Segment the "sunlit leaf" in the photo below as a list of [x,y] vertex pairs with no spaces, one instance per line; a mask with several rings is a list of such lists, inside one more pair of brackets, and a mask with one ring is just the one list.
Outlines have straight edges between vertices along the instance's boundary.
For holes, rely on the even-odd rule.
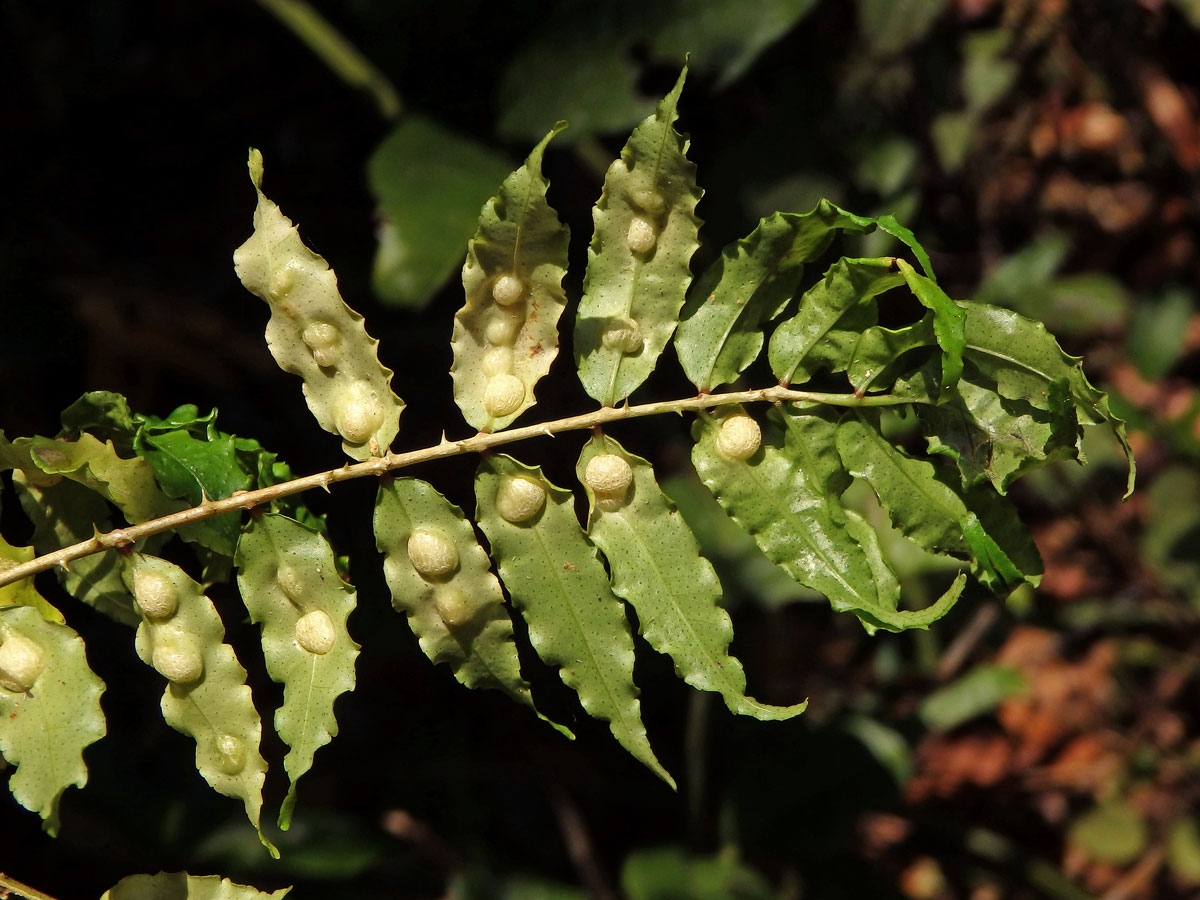
[[626,451],[614,440],[600,434],[587,442],[578,461],[577,474],[587,491],[590,505],[588,533],[608,561],[614,593],[631,604],[637,612],[640,631],[653,648],[673,658],[677,675],[696,688],[718,692],[731,711],[766,720],[789,718],[803,711],[807,703],[784,707],[766,705],[745,696],[746,679],[740,662],[728,654],[733,632],[731,620],[720,604],[721,586],[709,561],[700,555],[696,539],[672,503],[659,488],[649,462]]
[[241,885],[215,875],[203,876],[192,876],[185,872],[160,873],[154,875],[142,874],[127,876],[102,895],[101,900],[281,900],[292,888],[287,888],[268,893],[249,886]]
[[238,586],[252,621],[261,626],[263,654],[270,678],[285,685],[283,703],[275,715],[275,730],[290,749],[283,762],[291,783],[280,812],[279,826],[287,831],[296,799],[296,782],[312,766],[314,753],[339,733],[334,711],[335,700],[355,687],[355,664],[359,647],[347,631],[346,620],[356,605],[355,591],[340,579],[328,540],[288,517],[267,513],[249,521],[237,546]]
[[575,517],[572,494],[549,483],[537,468],[527,467],[508,456],[496,454],[482,461],[476,478],[477,518],[491,545],[503,583],[528,624],[530,642],[545,663],[557,666],[563,682],[576,691],[587,714],[608,721],[613,735],[637,759],[674,788],[674,782],[652,752],[641,717],[637,689],[633,681],[634,646],[622,602],[612,593],[606,571]]
[[263,161],[258,150],[250,150],[249,170],[258,198],[254,219],[255,232],[234,253],[235,270],[248,290],[268,303],[272,312],[266,331],[268,348],[282,369],[302,377],[305,400],[322,429],[341,436],[345,453],[358,460],[385,453],[397,433],[404,402],[390,390],[392,371],[378,362],[376,341],[367,334],[361,316],[344,303],[338,291],[336,277],[324,259],[303,244],[297,228],[262,191]]
[[[68,786],[84,787],[88,775],[83,759],[83,749],[103,737],[107,729],[99,700],[105,685],[88,667],[82,640],[71,628],[45,620],[34,604],[0,609],[0,752],[7,763],[17,768],[9,777],[9,788],[20,804],[42,816],[47,832],[57,833],[59,799]],[[29,581],[23,583],[26,591],[35,590]]]
[[545,375],[558,352],[558,321],[567,301],[561,282],[566,272],[569,231],[545,200],[549,184],[540,171],[544,147],[561,128],[554,129],[534,149],[523,166],[505,179],[498,194],[485,204],[479,218],[479,228],[469,245],[463,276],[466,302],[456,315],[452,340],[454,397],[468,422],[476,429],[491,431],[501,430],[535,402],[534,386]]
[[[29,606],[35,608],[47,621],[62,625],[66,622],[61,613],[38,592],[31,578],[27,578],[0,587],[0,608],[18,606]],[[21,547],[12,545],[0,534],[0,574],[16,565],[32,560],[36,554],[33,546]]]

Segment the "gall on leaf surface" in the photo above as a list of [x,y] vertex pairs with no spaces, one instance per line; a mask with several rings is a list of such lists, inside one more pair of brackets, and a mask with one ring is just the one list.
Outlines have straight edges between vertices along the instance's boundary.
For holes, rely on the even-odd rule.
[[[88,778],[82,751],[107,733],[99,699],[105,686],[87,665],[83,640],[69,627],[46,620],[39,608],[42,602],[0,608],[0,754],[9,765],[16,767],[9,777],[9,788],[19,803],[43,817],[45,829],[52,835],[58,831],[58,802],[68,786],[83,787]],[[23,594],[36,593],[31,579],[16,583]]]
[[161,872],[156,874],[138,874],[125,877],[101,896],[100,900],[280,900],[289,893],[291,887],[272,892],[261,891],[251,886],[241,885],[216,875],[194,876],[185,872],[165,873]]
[[925,627],[945,614],[957,598],[961,583],[932,605],[921,611],[899,611],[900,585],[883,558],[876,532],[860,517],[842,506],[840,496],[851,481],[833,445],[838,414],[819,409],[784,408],[782,441],[777,433],[747,459],[729,458],[718,442],[722,422],[741,412],[733,409],[699,417],[693,429],[694,444],[692,460],[700,477],[732,520],[755,539],[762,553],[800,583],[824,594],[835,610],[854,612],[870,633],[880,628],[895,631]]
[[875,229],[875,221],[852,215],[823,200],[811,212],[801,214],[777,212],[760,220],[756,228],[746,237],[728,245],[691,288],[674,341],[676,353],[687,376],[699,390],[709,390],[732,381],[759,356],[763,343],[763,324],[782,314],[800,283],[805,264],[824,253],[838,230],[860,233]]
[[619,157],[608,169],[602,194],[593,210],[594,229],[574,333],[574,349],[580,380],[589,395],[607,407],[626,399],[648,377],[676,327],[691,277],[689,262],[698,245],[699,222],[694,211],[702,193],[695,182],[695,166],[685,157],[689,143],[673,127],[687,70],[685,66],[673,90],[658,105],[656,113],[637,125]]
[[333,707],[339,696],[355,688],[355,664],[360,646],[348,634],[347,619],[357,604],[355,590],[340,579],[328,540],[291,518],[266,512],[248,522],[237,546],[238,587],[252,621],[262,627],[261,640],[268,675],[284,686],[283,703],[275,713],[275,730],[289,748],[283,764],[291,782],[277,821],[283,831],[290,827],[298,779],[311,768],[315,752],[339,733]]
[[216,609],[197,583],[175,564],[140,552],[129,555],[123,574],[141,617],[134,644],[139,658],[169,680],[160,703],[166,724],[196,740],[195,768],[217,793],[243,800],[248,820],[254,825],[264,846],[276,857],[277,851],[260,829],[262,791],[267,765],[260,752],[261,722],[246,681],[246,674],[230,645],[224,642],[224,628]]
[[[528,683],[522,678],[512,625],[497,578],[490,572],[490,563],[464,513],[426,482],[412,478],[400,478],[381,484],[375,507],[374,528],[378,549],[384,554],[384,573],[396,610],[404,612],[424,654],[434,663],[448,663],[456,679],[468,688],[494,688],[536,711]],[[569,731],[551,722],[552,726],[573,738]]]
[[[584,445],[576,471],[589,496],[588,535],[608,560],[613,592],[635,607],[641,633],[654,649],[671,657],[678,675],[697,689],[718,692],[731,712],[766,720],[786,719],[803,712],[806,702],[787,707],[763,704],[745,695],[746,679],[741,663],[728,653],[734,630],[728,614],[720,604],[721,586],[711,563],[700,554],[698,543],[676,508],[657,485],[651,464],[601,434]],[[597,481],[595,459],[607,462],[606,456],[626,461],[633,477],[627,487]]]
[[846,414],[838,425],[835,441],[838,452],[848,472],[868,483],[898,531],[927,550],[969,560],[974,574],[987,588],[996,591],[1010,590],[1024,581],[1036,587],[1043,571],[1040,556],[1011,504],[986,484],[967,492],[945,477],[930,461],[914,458],[892,444],[879,431],[877,414],[872,411],[855,410]]
[[561,680],[578,694],[583,709],[591,716],[607,721],[614,736],[622,746],[674,789],[675,783],[653,753],[641,718],[638,690],[633,681],[634,645],[622,602],[611,590],[606,570],[575,518],[572,492],[553,486],[537,468],[525,466],[509,456],[497,454],[482,460],[476,478],[477,517],[497,561],[500,577],[527,624],[532,646],[545,663],[558,667]]
[[306,402],[321,428],[342,438],[344,452],[358,461],[386,452],[397,433],[404,402],[391,391],[392,371],[379,363],[376,341],[367,334],[362,317],[341,299],[335,275],[324,259],[304,245],[295,226],[262,191],[263,162],[259,151],[251,149],[248,169],[258,197],[253,234],[234,252],[235,272],[248,290],[268,303],[271,313],[266,329],[267,346],[281,368],[302,378]]
[[566,273],[569,231],[546,201],[548,182],[540,171],[546,144],[564,127],[561,123],[537,144],[523,165],[505,179],[498,193],[483,206],[476,235],[470,242],[462,274],[466,300],[455,316],[452,340],[454,397],[468,423],[479,430],[499,431],[535,403],[534,389],[558,354],[558,322],[567,301],[561,282]]

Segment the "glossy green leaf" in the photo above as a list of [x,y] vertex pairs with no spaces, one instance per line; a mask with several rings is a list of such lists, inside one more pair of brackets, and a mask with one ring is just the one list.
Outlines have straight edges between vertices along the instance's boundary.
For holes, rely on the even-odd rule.
[[268,303],[272,312],[266,331],[268,348],[282,369],[302,377],[305,400],[322,429],[342,437],[344,452],[358,460],[385,453],[397,434],[404,403],[390,390],[392,371],[378,362],[376,341],[367,334],[361,316],[344,303],[338,291],[336,277],[324,259],[304,245],[295,226],[262,191],[263,162],[259,151],[251,149],[249,159],[250,175],[259,199],[254,215],[254,233],[234,253],[236,274],[248,290]]
[[1128,460],[1127,496],[1132,492],[1136,474],[1135,462],[1125,432],[1125,424],[1111,412],[1106,394],[1093,387],[1084,374],[1080,358],[1066,355],[1041,323],[1007,310],[963,301],[959,305],[964,311],[965,357],[994,382],[1000,395],[1006,399],[1026,402],[1042,410],[1054,411],[1054,393],[1051,388],[1056,382],[1066,381],[1080,422],[1087,425],[1108,424],[1119,440]]
[[[8,764],[17,768],[9,777],[9,787],[18,802],[44,819],[44,826],[51,835],[57,832],[59,799],[68,786],[83,787],[88,778],[82,751],[107,733],[99,699],[105,684],[88,668],[83,641],[70,627],[47,621],[33,604],[0,609],[0,752]],[[31,580],[25,581],[26,590],[34,590]]]
[[[29,606],[35,608],[47,621],[61,625],[65,624],[65,617],[41,595],[29,577],[0,587],[0,608],[19,606]],[[22,547],[10,545],[4,537],[0,534],[0,573],[16,565],[30,561],[35,557],[35,549],[31,546]]]
[[103,894],[100,900],[281,900],[292,888],[287,888],[268,893],[246,885],[241,885],[215,875],[203,876],[192,876],[185,872],[167,873],[162,872],[153,875],[141,874],[127,876]]
[[123,574],[142,619],[134,642],[139,658],[169,680],[160,703],[164,719],[172,727],[196,740],[196,768],[217,792],[243,801],[248,818],[258,831],[261,842],[276,855],[259,824],[266,764],[260,753],[261,721],[253,703],[244,668],[238,662],[232,647],[224,641],[224,628],[217,611],[196,582],[174,563],[141,553],[129,555]]
[[970,560],[977,576],[991,589],[1012,588],[1022,581],[1035,585],[1040,581],[1041,563],[1031,539],[1020,523],[1012,506],[987,485],[965,496],[929,462],[909,456],[889,442],[878,430],[877,416],[859,411],[848,414],[837,427],[836,447],[848,471],[869,483],[896,528],[923,548]]
[[942,352],[942,365],[938,403],[946,402],[953,395],[962,370],[965,341],[964,330],[965,314],[960,305],[948,297],[932,278],[917,273],[906,261],[901,259],[896,261],[904,278],[916,298],[933,313],[932,325],[935,338]]
[[841,259],[826,272],[824,278],[802,296],[797,315],[781,324],[771,336],[768,355],[772,370],[782,384],[805,383],[823,368],[838,371],[845,367],[863,330],[874,324],[876,316],[875,297],[904,282],[893,257],[872,259]]
[[626,398],[648,377],[675,328],[691,277],[689,262],[698,244],[699,221],[693,213],[702,193],[695,183],[695,167],[685,156],[690,143],[674,130],[678,103],[687,71],[686,66],[672,91],[659,103],[656,113],[638,125],[616,161],[608,169],[602,195],[593,210],[594,231],[574,333],[574,348],[580,379],[589,395],[608,407]]
[[[534,709],[528,683],[522,678],[512,625],[499,584],[469,522],[458,507],[448,501],[428,483],[414,478],[399,478],[380,486],[373,522],[377,546],[384,555],[384,572],[396,609],[405,613],[424,653],[432,662],[449,664],[457,680],[468,688],[493,688]],[[572,736],[567,730],[555,725],[562,733]]]
[[569,231],[545,200],[549,184],[541,172],[542,157],[549,140],[562,128],[561,123],[534,148],[524,165],[506,178],[498,194],[485,204],[479,218],[479,228],[470,243],[462,275],[466,301],[455,317],[452,341],[454,397],[468,422],[479,430],[498,431],[535,403],[534,388],[558,354],[558,322],[567,301],[561,282],[566,273]]
[[933,314],[927,313],[921,320],[894,330],[875,325],[866,329],[861,333],[846,364],[847,378],[857,394],[861,396],[873,389],[878,390],[886,389],[889,382],[887,374],[908,352],[919,348],[935,346],[936,341],[933,331]]
[[238,586],[252,621],[261,626],[264,658],[270,678],[284,685],[283,705],[275,713],[275,730],[290,749],[283,762],[291,783],[279,815],[279,827],[288,830],[296,800],[296,783],[312,766],[314,753],[339,733],[334,711],[335,700],[355,687],[355,664],[359,648],[347,631],[346,619],[356,606],[355,590],[340,579],[328,540],[294,520],[268,512],[249,521],[237,546]]
[[547,664],[558,666],[563,682],[576,691],[587,714],[608,721],[614,737],[636,758],[674,788],[674,782],[652,752],[641,717],[638,690],[633,681],[634,651],[632,637],[621,600],[614,595],[596,550],[583,533],[573,511],[573,494],[547,482],[539,469],[528,467],[507,456],[497,454],[482,460],[476,479],[477,519],[489,541],[504,585],[527,622],[532,646]]
[[385,304],[418,308],[424,306],[460,265],[466,243],[475,229],[480,208],[510,168],[507,160],[483,145],[450,131],[430,118],[407,114],[372,153],[367,165],[367,179],[382,216],[373,275],[374,290]]
[[[624,450],[615,440],[598,434],[583,449],[577,465],[577,475],[589,494],[588,534],[608,561],[613,592],[631,604],[637,612],[640,631],[653,648],[673,658],[677,675],[696,688],[718,692],[731,711],[766,720],[786,719],[803,712],[806,702],[786,707],[766,705],[745,696],[746,678],[740,662],[728,654],[734,631],[728,614],[720,604],[722,589],[710,562],[701,555],[695,538],[675,507],[658,486],[649,462]],[[623,481],[627,466],[631,482],[623,488],[613,487]]]
[[807,214],[776,213],[763,219],[749,235],[724,248],[721,256],[698,278],[691,289],[675,339],[676,352],[688,378],[703,391],[734,380],[758,355],[763,343],[762,324],[781,314],[800,282],[805,263],[819,256],[827,247],[836,228],[864,232],[872,226],[823,201]]
[[[42,554],[91,538],[96,531],[109,532],[113,527],[109,514],[110,507],[99,495],[74,482],[62,481],[52,486],[38,486],[27,480],[21,471],[13,475],[22,507],[34,525],[32,543],[37,553]],[[70,595],[123,624],[136,626],[140,619],[133,606],[133,599],[121,578],[122,558],[118,552],[109,551],[90,555],[71,562],[68,567],[56,567],[55,572],[62,586]]]

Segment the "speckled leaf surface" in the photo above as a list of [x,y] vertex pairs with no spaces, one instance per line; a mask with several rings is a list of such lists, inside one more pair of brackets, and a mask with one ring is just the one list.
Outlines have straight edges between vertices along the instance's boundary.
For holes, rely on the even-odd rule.
[[296,799],[296,783],[312,766],[314,754],[339,733],[333,707],[339,696],[355,688],[355,664],[360,648],[347,631],[347,619],[357,604],[355,590],[339,578],[332,549],[325,537],[282,515],[266,513],[248,522],[237,546],[238,587],[252,621],[261,626],[261,639],[266,667],[272,679],[284,685],[283,704],[275,713],[275,730],[289,748],[283,763],[291,783],[277,822],[284,831],[288,829]]
[[455,399],[469,424],[480,430],[495,431],[504,428],[535,402],[534,386],[545,375],[558,352],[558,322],[567,301],[561,282],[566,272],[569,231],[546,201],[549,183],[540,170],[546,144],[563,128],[561,124],[540,141],[523,165],[505,179],[498,194],[484,205],[475,237],[470,241],[462,276],[466,301],[455,317],[451,346],[455,360],[451,369]]
[[[246,674],[231,646],[224,642],[224,628],[217,611],[196,582],[175,564],[143,553],[130,554],[123,575],[142,618],[134,644],[141,660],[169,679],[160,704],[166,723],[180,732],[191,736],[196,742],[196,767],[203,778],[219,793],[242,800],[248,817],[264,845],[275,855],[276,851],[260,829],[262,790],[267,766],[260,753],[261,723],[246,682]],[[146,608],[158,610],[153,616],[147,613]]]
[[771,336],[767,354],[772,370],[782,385],[805,383],[823,369],[839,371],[845,368],[863,330],[874,324],[876,313],[874,297],[904,282],[893,257],[870,259],[841,259],[826,272],[824,278],[803,295],[797,315],[782,323]]
[[806,214],[776,213],[762,219],[752,233],[726,247],[719,258],[697,279],[688,296],[674,342],[678,358],[689,379],[702,391],[733,381],[759,354],[763,344],[763,324],[781,314],[794,294],[802,276],[805,263],[823,254],[838,229],[862,232],[871,229],[864,221],[823,201]]
[[[497,560],[501,579],[527,623],[532,646],[547,664],[558,666],[562,681],[577,692],[583,709],[591,716],[608,721],[614,737],[636,758],[674,788],[674,782],[652,752],[641,717],[638,690],[633,681],[634,650],[632,637],[621,600],[612,593],[607,575],[595,549],[583,533],[573,511],[573,495],[546,480],[539,469],[526,466],[508,456],[496,454],[482,461],[476,479],[477,517]],[[498,493],[508,487],[507,479],[518,479],[544,491],[544,503],[519,521],[511,521],[501,512],[510,509]],[[523,497],[531,496],[531,488],[526,488]]]
[[702,193],[695,182],[695,166],[685,157],[689,142],[674,130],[678,103],[687,71],[685,67],[672,91],[659,104],[655,114],[639,124],[606,175],[603,192],[593,211],[594,230],[574,334],[574,348],[580,380],[589,395],[608,407],[628,397],[649,375],[675,329],[691,278],[689,262],[698,244],[699,221],[694,211]]
[[[87,665],[83,641],[70,627],[47,621],[33,605],[0,609],[0,754],[15,770],[9,775],[9,789],[24,807],[41,815],[48,833],[57,833],[59,799],[68,786],[83,787],[88,778],[82,751],[107,733],[99,701],[105,685]],[[27,580],[27,589],[35,590]]]
[[1057,382],[1066,381],[1080,423],[1090,425],[1105,423],[1112,427],[1126,454],[1129,466],[1127,495],[1132,491],[1135,478],[1135,464],[1125,431],[1125,423],[1111,413],[1107,395],[1092,386],[1083,372],[1081,360],[1065,353],[1041,323],[1007,310],[978,303],[964,302],[959,304],[964,312],[965,357],[994,382],[1000,395],[1007,399],[1029,403],[1042,410],[1053,411],[1054,392],[1050,388]]
[[324,259],[304,245],[296,227],[262,191],[263,161],[258,150],[250,150],[249,171],[259,200],[254,215],[254,234],[233,254],[237,275],[248,290],[268,303],[272,313],[266,329],[267,346],[281,368],[302,378],[305,400],[322,429],[341,437],[346,454],[360,460],[386,452],[397,433],[404,402],[390,390],[392,371],[378,362],[377,342],[366,333],[362,317],[341,300],[336,277]]
[[272,892],[264,892],[250,886],[240,885],[216,875],[194,876],[184,872],[167,873],[162,872],[155,874],[140,874],[127,876],[103,894],[100,900],[281,900],[292,888],[286,888]]
[[[696,539],[673,504],[659,488],[651,464],[621,447],[615,440],[599,434],[584,446],[576,470],[589,498],[588,534],[608,561],[613,591],[636,609],[641,633],[654,649],[673,658],[677,674],[693,687],[719,693],[731,711],[765,720],[785,719],[803,712],[806,702],[787,707],[767,705],[746,696],[746,678],[741,663],[728,653],[733,634],[732,622],[721,604],[721,586],[710,562],[701,556]],[[598,494],[586,483],[585,473],[592,458],[611,455],[624,460],[631,466],[633,482],[622,494]]]
[[967,495],[929,461],[911,457],[889,442],[878,430],[877,416],[859,410],[845,416],[837,430],[836,447],[849,472],[869,483],[897,530],[928,550],[970,560],[975,574],[986,586],[998,590],[1024,581],[1036,585],[1040,580],[1041,562],[1029,536],[1020,523],[1011,504],[986,485]]
[[[384,556],[384,573],[396,610],[404,612],[424,654],[432,661],[449,665],[456,679],[467,687],[499,689],[517,701],[534,708],[528,683],[522,678],[512,623],[497,579],[490,569],[490,562],[463,513],[426,482],[412,478],[399,478],[381,485],[375,506],[374,525],[377,547]],[[414,543],[418,560],[427,572],[422,575],[409,553],[410,541],[418,531],[435,540],[443,540],[453,547],[453,564],[442,559],[432,568]]]

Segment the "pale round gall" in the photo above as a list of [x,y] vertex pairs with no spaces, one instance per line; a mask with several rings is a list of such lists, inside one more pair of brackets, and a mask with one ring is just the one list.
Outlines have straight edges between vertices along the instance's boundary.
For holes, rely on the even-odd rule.
[[339,406],[335,418],[335,423],[338,431],[347,442],[358,444],[366,443],[382,425],[384,412],[376,391],[363,382],[357,382],[348,389],[346,400]]
[[140,612],[147,618],[157,620],[165,619],[174,614],[178,606],[178,592],[174,584],[165,576],[155,572],[137,571],[133,580],[133,590],[135,602]]
[[500,515],[508,521],[517,524],[528,522],[538,514],[545,504],[546,492],[542,485],[528,478],[519,476],[505,476],[502,480],[496,496],[496,508]]
[[493,376],[487,383],[484,393],[484,405],[489,415],[496,417],[507,416],[517,411],[520,407],[525,398],[525,388],[520,379],[513,375],[504,373]]
[[293,265],[289,262],[276,270],[272,275],[268,290],[271,298],[275,300],[280,300],[290,292],[295,284],[295,273]]
[[633,354],[639,352],[643,347],[644,341],[641,330],[637,323],[629,319],[614,319],[605,329],[601,336],[601,343],[608,350],[625,354]]
[[302,334],[302,339],[311,351],[314,359],[319,366],[326,368],[336,365],[341,359],[340,333],[336,326],[323,322],[314,322],[306,327]]
[[298,618],[294,628],[294,636],[297,644],[306,651],[315,655],[324,655],[332,648],[336,640],[336,630],[333,622],[327,613],[321,610],[314,610]]
[[485,328],[485,336],[489,344],[496,347],[511,346],[515,341],[523,322],[522,318],[503,311],[496,311],[495,315],[490,318]]
[[761,446],[761,430],[757,422],[748,415],[739,414],[728,417],[721,422],[716,439],[717,450],[726,458],[732,460],[748,460]]
[[467,596],[463,591],[450,587],[439,587],[434,594],[434,602],[438,615],[446,625],[452,628],[461,627],[474,618],[477,611]]
[[633,471],[627,460],[615,454],[598,454],[589,460],[585,469],[584,482],[597,495],[610,497],[623,495],[627,491],[633,480]]
[[483,357],[482,366],[485,375],[490,377],[502,374],[511,374],[513,365],[513,352],[510,346],[494,346],[486,350]]
[[502,306],[510,306],[521,300],[525,292],[525,286],[521,279],[511,274],[504,274],[493,283],[492,296],[495,302]]
[[439,578],[452,574],[459,566],[459,554],[454,542],[442,534],[433,531],[417,530],[412,533],[407,542],[407,552],[414,568],[425,580]]
[[629,198],[632,204],[653,217],[661,216],[665,209],[665,201],[661,194],[649,189],[633,191]]
[[627,244],[634,253],[641,254],[646,254],[654,249],[657,241],[657,235],[653,222],[641,216],[634,216],[629,225],[627,233]]
[[226,775],[235,775],[243,769],[246,758],[246,752],[244,742],[236,736],[228,734],[222,734],[216,737],[215,742],[220,768]]
[[31,689],[44,668],[43,652],[35,643],[22,635],[10,631],[0,646],[0,687],[15,693],[24,693]]
[[199,649],[189,644],[177,644],[155,646],[152,653],[152,664],[156,671],[173,683],[178,684],[190,684],[200,679],[204,671],[203,657]]
[[299,601],[306,592],[302,570],[287,564],[281,564],[278,568],[276,574],[276,580],[283,592],[293,601]]

